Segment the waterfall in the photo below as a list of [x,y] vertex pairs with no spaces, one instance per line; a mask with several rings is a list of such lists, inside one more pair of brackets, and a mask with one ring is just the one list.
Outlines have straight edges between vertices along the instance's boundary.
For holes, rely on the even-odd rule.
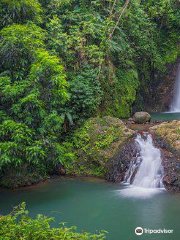
[[170,107],[170,112],[180,112],[180,66],[179,66],[177,75],[176,80],[174,91],[174,95],[173,100]]
[[163,171],[161,163],[162,162],[161,158],[161,154],[160,150],[153,145],[153,142],[152,137],[149,133],[144,140],[140,135],[137,136],[136,141],[139,145],[140,149],[140,156],[141,162],[138,170],[136,174],[133,183],[134,187],[135,186],[146,188],[157,188],[162,187],[162,179]]
[[123,195],[130,196],[144,196],[148,197],[155,193],[161,189],[163,188],[162,177],[163,179],[163,171],[161,155],[161,151],[157,148],[154,146],[151,134],[144,134],[143,136],[139,135],[138,134],[135,140],[135,141],[138,145],[139,149],[139,153],[136,159],[131,164],[125,176],[125,183],[127,183],[131,184],[129,188],[122,190]]

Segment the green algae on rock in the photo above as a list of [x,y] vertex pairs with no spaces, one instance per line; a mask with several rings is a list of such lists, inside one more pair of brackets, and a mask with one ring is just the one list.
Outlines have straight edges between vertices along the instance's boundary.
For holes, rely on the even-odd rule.
[[77,161],[73,163],[69,170],[70,174],[81,175],[89,175],[103,177],[105,174],[105,167],[108,161],[113,158],[116,153],[120,147],[126,143],[129,139],[133,137],[134,132],[126,127],[122,120],[107,116],[100,118],[92,118],[86,121],[84,125],[79,129],[75,133],[73,138],[76,154],[77,152]]

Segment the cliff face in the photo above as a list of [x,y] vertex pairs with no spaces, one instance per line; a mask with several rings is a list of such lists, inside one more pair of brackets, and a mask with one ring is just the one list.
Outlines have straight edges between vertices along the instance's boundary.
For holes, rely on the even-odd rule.
[[[168,64],[166,73],[162,74],[163,73],[154,73],[149,85],[148,84],[143,87],[142,88],[139,93],[142,103],[142,109],[140,110],[145,110],[149,112],[159,112],[168,111],[174,94],[174,87],[177,73],[180,62],[180,58],[178,58],[178,60],[174,63]],[[138,106],[139,102],[134,105]],[[137,107],[135,107],[135,110],[137,110]]]
[[162,111],[168,111],[172,100],[174,95],[174,87],[176,79],[176,77],[178,69],[180,63],[180,59],[177,59],[179,60],[175,63],[168,66],[168,74],[165,76],[160,76],[160,82],[156,89],[155,88],[154,97],[155,101],[153,107],[154,110],[157,111],[161,112]]

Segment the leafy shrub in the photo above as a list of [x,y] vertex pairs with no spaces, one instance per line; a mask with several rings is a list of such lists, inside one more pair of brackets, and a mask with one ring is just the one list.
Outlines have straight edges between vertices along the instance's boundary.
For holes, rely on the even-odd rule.
[[58,240],[100,240],[106,239],[104,230],[98,234],[91,234],[86,232],[80,233],[76,232],[76,227],[67,228],[63,223],[61,228],[52,228],[49,223],[53,221],[53,219],[48,217],[38,214],[36,219],[33,219],[28,216],[28,212],[25,208],[25,203],[23,203],[15,208],[9,215],[5,216],[0,216],[0,240],[17,240],[21,239],[26,240],[47,240],[51,239]]
[[0,5],[0,27],[14,23],[23,23],[26,21],[33,21],[38,23],[41,22],[42,18],[41,20],[42,9],[40,4],[38,0],[30,0],[32,1],[26,0],[1,0]]

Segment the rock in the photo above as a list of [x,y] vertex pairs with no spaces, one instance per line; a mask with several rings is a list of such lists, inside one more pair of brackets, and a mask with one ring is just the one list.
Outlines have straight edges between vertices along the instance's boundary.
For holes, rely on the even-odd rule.
[[54,170],[51,171],[51,175],[60,175],[58,176],[62,175],[65,175],[66,174],[66,170],[62,165],[61,163],[57,163],[52,169]]
[[133,121],[133,118],[129,118],[128,121],[131,122]]
[[150,128],[150,132],[156,137],[157,141],[157,142],[161,148],[162,152],[163,165],[164,169],[164,175],[163,182],[167,190],[173,191],[180,192],[180,139],[180,121],[175,120],[169,123],[167,122],[164,122],[158,125],[154,126]]
[[60,175],[65,175],[66,173],[66,172],[65,168],[61,168],[60,171]]
[[[112,159],[113,160],[109,161],[106,167],[107,169],[106,176],[107,181],[120,182],[124,181],[124,177],[126,172],[129,168],[131,162],[135,160],[139,151],[137,144],[135,143],[134,138],[131,138],[123,147],[119,148],[119,149],[116,154]],[[135,170],[131,180],[130,181],[132,182],[136,172]]]
[[129,118],[127,122],[127,124],[135,124],[135,121],[134,123],[133,118]]
[[167,149],[170,150],[177,152],[180,154],[180,121],[175,120],[169,123],[167,122],[164,122],[158,125],[151,127],[150,130],[153,133],[159,138],[160,138],[164,145],[166,145]]
[[143,123],[150,122],[151,116],[149,113],[145,112],[136,112],[133,117],[134,122],[137,123]]
[[102,118],[92,118],[86,121],[84,125],[79,129],[75,132],[73,140],[75,147],[74,151],[76,152],[77,156],[77,161],[73,163],[69,173],[77,175],[96,176],[104,177],[106,172],[106,166],[108,162],[112,159],[120,148],[130,139],[134,136],[134,131],[127,128],[124,123],[120,119],[107,116]]

